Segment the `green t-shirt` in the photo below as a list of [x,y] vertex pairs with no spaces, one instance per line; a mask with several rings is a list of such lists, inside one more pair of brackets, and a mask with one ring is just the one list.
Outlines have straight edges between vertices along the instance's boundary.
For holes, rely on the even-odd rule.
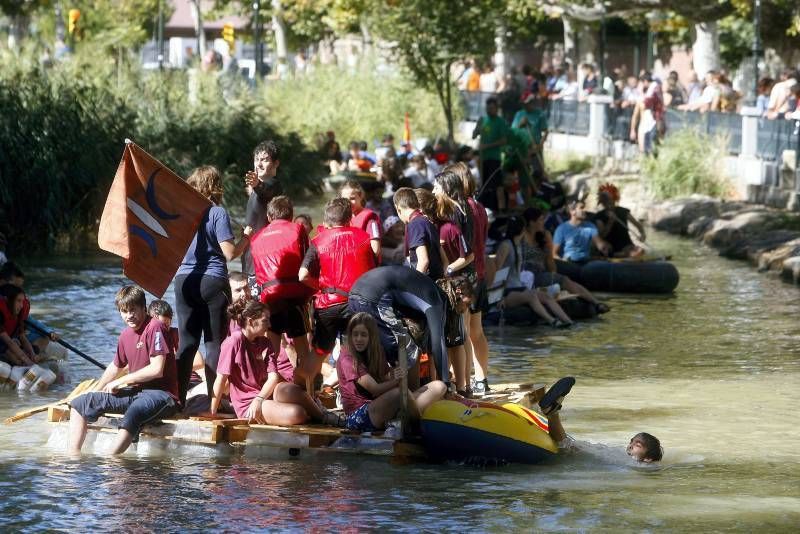
[[546,114],[541,110],[537,108],[529,112],[525,110],[520,110],[516,113],[512,122],[512,128],[520,128],[519,124],[523,117],[527,117],[528,124],[522,128],[529,129],[534,141],[538,144],[541,142],[543,132],[548,129]]
[[[480,140],[481,144],[489,144],[495,142],[508,135],[509,128],[505,120],[499,116],[490,117],[485,115],[481,120],[480,131]],[[489,160],[501,160],[502,146],[496,146],[494,147],[482,150],[480,155],[482,159]]]

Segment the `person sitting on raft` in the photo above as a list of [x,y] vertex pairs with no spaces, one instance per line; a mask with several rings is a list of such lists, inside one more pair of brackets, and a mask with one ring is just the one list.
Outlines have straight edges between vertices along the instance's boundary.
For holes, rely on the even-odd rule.
[[[424,315],[431,346],[431,355],[435,364],[437,373],[445,382],[449,382],[449,366],[445,337],[446,316],[447,306],[442,292],[429,277],[411,268],[402,266],[383,266],[371,270],[361,276],[351,288],[348,303],[351,314],[362,312],[370,314],[376,319],[379,337],[389,364],[396,368],[398,361],[398,344],[403,342],[408,359],[408,368],[417,371],[418,358],[422,351],[414,340],[400,318],[409,312]],[[416,384],[414,372],[409,379],[411,384]]]
[[[545,289],[541,290],[527,287],[521,278],[522,263],[521,244],[525,222],[520,217],[511,217],[507,225],[506,238],[499,246],[495,259],[497,270],[508,268],[503,300],[499,303],[502,307],[511,308],[518,306],[528,306],[549,325],[558,328],[570,327],[573,322],[553,297]],[[548,309],[556,315],[555,317],[549,313]]]
[[[567,436],[560,419],[560,411],[564,399],[571,390],[576,380],[572,377],[565,377],[560,379],[549,389],[538,403],[542,414],[547,417],[550,437],[556,442],[560,449],[568,448],[573,445],[573,440]],[[653,435],[642,432],[632,437],[626,449],[627,454],[639,462],[646,463],[659,462],[663,456],[663,449],[658,439]]]
[[570,219],[560,224],[556,230],[553,239],[553,257],[576,263],[585,263],[591,260],[591,249],[592,243],[604,255],[608,256],[611,251],[611,247],[599,234],[597,227],[586,219],[585,203],[581,200],[576,200],[569,203]]
[[600,186],[598,194],[598,202],[603,208],[594,218],[600,236],[610,244],[611,248],[610,256],[619,258],[628,257],[640,257],[645,253],[644,249],[635,245],[631,240],[629,224],[633,225],[638,231],[640,241],[644,242],[646,238],[644,227],[631,213],[628,209],[617,205],[620,195],[618,188],[612,184],[607,183]]
[[[336,365],[343,407],[346,415],[346,428],[361,432],[366,432],[384,429],[389,421],[396,417],[401,406],[400,380],[407,371],[399,368],[391,370],[386,361],[376,322],[372,315],[361,312],[355,314],[348,323],[346,347],[343,347]],[[434,402],[443,399],[448,387],[441,381],[435,380],[409,393],[408,400],[408,411],[412,423],[419,421],[422,412]]]
[[[148,315],[144,290],[137,286],[128,285],[120,289],[115,296],[115,304],[126,327],[120,335],[115,356],[102,375],[96,387],[98,391],[83,394],[71,401],[69,436],[70,452],[79,453],[86,437],[88,423],[93,422],[106,413],[124,414],[118,423],[119,433],[110,453],[120,454],[126,451],[130,444],[137,441],[141,428],[149,422],[167,417],[177,412],[179,396],[175,356],[168,342],[168,331],[160,321],[151,319]],[[126,367],[129,372],[117,378]]]
[[289,426],[305,423],[310,420],[341,427],[344,421],[337,415],[324,410],[300,387],[294,384],[292,365],[285,351],[275,349],[266,335],[270,325],[270,313],[266,305],[254,300],[240,300],[229,306],[228,313],[242,329],[232,333],[223,343],[214,388],[211,410],[212,415],[218,412],[224,389],[228,385],[232,405],[238,418],[259,423]]
[[567,277],[556,272],[556,267],[553,255],[553,241],[550,232],[545,229],[546,213],[538,208],[529,207],[523,213],[525,228],[520,244],[523,270],[531,271],[534,275],[534,288],[541,288],[558,284],[563,289],[593,304],[599,314],[609,312],[609,307],[595,298],[588,289]]
[[19,287],[10,283],[0,286],[0,360],[15,366],[32,366],[39,360],[31,344],[28,340],[25,333],[25,321],[28,316],[28,307],[24,291]]

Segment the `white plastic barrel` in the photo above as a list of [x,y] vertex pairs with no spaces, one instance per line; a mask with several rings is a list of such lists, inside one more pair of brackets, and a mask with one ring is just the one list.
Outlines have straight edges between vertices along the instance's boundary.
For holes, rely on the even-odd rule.
[[29,367],[25,366],[14,366],[9,376],[8,381],[8,385],[9,389],[17,389],[19,382],[22,381],[25,374],[28,371]]
[[0,390],[4,390],[8,388],[8,383],[12,368],[8,363],[0,361]]
[[37,365],[33,365],[25,372],[21,380],[18,381],[17,386],[17,391],[28,391],[31,387],[39,378],[43,373],[45,369]]
[[42,392],[47,390],[50,385],[54,383],[57,377],[56,373],[55,373],[49,369],[41,368],[42,370],[37,379],[30,387],[30,391],[35,392]]

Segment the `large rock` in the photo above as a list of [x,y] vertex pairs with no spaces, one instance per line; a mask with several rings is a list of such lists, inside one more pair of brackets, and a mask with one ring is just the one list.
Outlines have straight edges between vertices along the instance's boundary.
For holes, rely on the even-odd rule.
[[700,195],[692,195],[691,197],[664,202],[653,206],[648,214],[648,221],[655,229],[675,234],[687,235],[689,224],[702,217],[717,218],[720,213],[720,201],[711,197]]
[[721,218],[714,221],[703,235],[703,243],[715,248],[725,250],[751,236],[763,232],[769,227],[769,224],[776,216],[765,209],[753,209],[753,210],[731,214],[727,214],[725,218]]
[[782,271],[784,263],[789,259],[793,257],[800,256],[800,233],[796,232],[781,231],[786,234],[786,237],[792,237],[777,245],[769,249],[762,249],[759,254],[757,250],[750,261],[756,264],[761,272],[770,270],[777,271]]
[[794,256],[783,261],[781,274],[782,278],[795,284],[800,284],[800,256]]

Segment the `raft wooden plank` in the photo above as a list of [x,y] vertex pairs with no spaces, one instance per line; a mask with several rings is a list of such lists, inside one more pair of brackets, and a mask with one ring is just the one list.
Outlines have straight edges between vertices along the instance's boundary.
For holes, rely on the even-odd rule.
[[321,425],[304,425],[284,426],[260,424],[250,424],[250,429],[254,431],[262,430],[280,431],[284,432],[297,433],[312,435],[329,435],[338,436],[351,433],[345,429]]
[[237,426],[226,427],[227,433],[227,441],[232,444],[237,443],[242,443],[246,441],[250,431],[250,427],[247,425],[235,425]]
[[54,406],[48,408],[47,422],[55,422],[68,421],[70,415],[69,408],[64,405]]
[[24,410],[4,420],[4,424],[10,424],[27,418],[38,413],[49,410],[50,408],[67,403],[84,392],[91,390],[95,383],[95,379],[90,379],[82,382],[65,398],[57,401]]

